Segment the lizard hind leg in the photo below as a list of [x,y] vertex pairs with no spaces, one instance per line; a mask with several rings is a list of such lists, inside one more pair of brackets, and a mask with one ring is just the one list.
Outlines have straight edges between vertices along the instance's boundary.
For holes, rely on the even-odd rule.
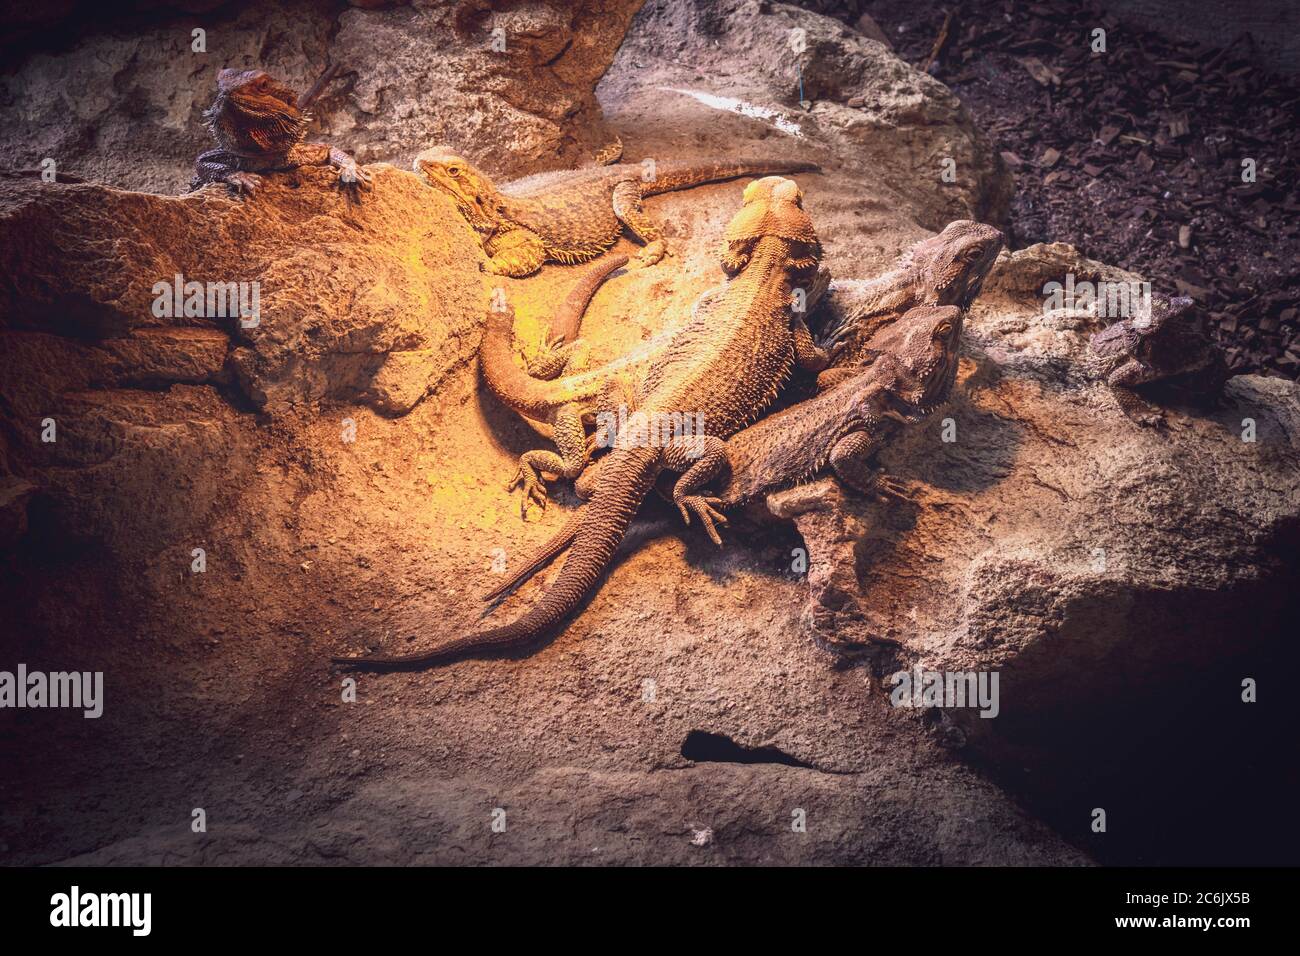
[[715,525],[728,523],[726,517],[716,509],[722,505],[721,498],[701,495],[696,493],[719,475],[727,464],[726,446],[724,441],[714,436],[675,436],[664,445],[664,464],[669,468],[683,473],[674,486],[672,498],[686,524],[690,524],[692,513],[697,517],[709,538],[719,547],[723,544]]
[[630,180],[619,183],[615,188],[613,195],[613,210],[617,218],[647,245],[635,256],[639,265],[648,266],[657,263],[668,253],[661,229],[645,214],[640,183]]
[[1121,412],[1134,423],[1148,427],[1158,427],[1166,424],[1163,410],[1145,400],[1134,390],[1136,386],[1151,380],[1152,376],[1144,366],[1135,361],[1130,361],[1113,372],[1107,379],[1107,383]]
[[571,403],[556,410],[553,431],[558,453],[546,450],[534,450],[522,454],[516,474],[507,486],[507,491],[511,491],[517,486],[522,486],[524,493],[521,503],[521,517],[526,517],[528,502],[532,502],[544,509],[547,503],[547,489],[542,477],[543,472],[555,474],[563,478],[573,479],[580,475],[588,460],[587,440],[580,406]]

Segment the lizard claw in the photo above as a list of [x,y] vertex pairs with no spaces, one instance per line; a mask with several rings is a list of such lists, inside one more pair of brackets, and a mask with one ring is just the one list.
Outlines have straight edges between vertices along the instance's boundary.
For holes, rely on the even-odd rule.
[[349,187],[356,187],[369,191],[372,187],[372,175],[355,164],[341,167],[338,178],[341,185]]
[[685,523],[688,527],[691,523],[690,516],[693,512],[699,519],[706,533],[716,546],[722,547],[722,540],[716,528],[716,524],[727,525],[727,517],[714,508],[722,504],[721,498],[690,495],[674,499]]
[[872,489],[877,496],[882,499],[892,499],[911,502],[913,498],[907,486],[898,480],[882,472],[876,474],[872,483]]
[[546,486],[536,474],[528,467],[521,465],[515,476],[507,485],[507,491],[513,491],[516,486],[522,486],[524,494],[520,502],[521,518],[526,518],[528,505],[531,502],[536,504],[544,511],[546,507],[548,498]]
[[226,175],[225,181],[237,196],[249,196],[262,184],[262,177],[254,173],[235,171]]
[[643,248],[634,258],[636,266],[642,268],[657,264],[668,254],[665,242],[661,239],[652,241]]
[[1159,411],[1148,412],[1136,413],[1130,417],[1135,423],[1145,427],[1160,429],[1168,427],[1168,422],[1164,414]]

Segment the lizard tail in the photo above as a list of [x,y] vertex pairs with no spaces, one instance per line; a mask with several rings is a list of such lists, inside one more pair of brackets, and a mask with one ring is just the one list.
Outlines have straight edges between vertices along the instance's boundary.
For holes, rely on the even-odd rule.
[[653,178],[643,183],[642,194],[648,196],[736,178],[814,172],[820,172],[820,166],[814,163],[805,162],[758,160],[740,160],[730,163],[695,164],[681,163],[665,163],[655,165]]
[[598,260],[573,287],[551,320],[552,337],[568,342],[576,338],[584,314],[596,292],[610,275],[627,264],[629,260],[628,255],[617,255]]
[[574,540],[583,519],[583,508],[579,508],[553,537],[533,553],[523,565],[502,583],[482,595],[481,600],[485,602],[493,602],[507,594],[530,578],[551,561]]
[[608,566],[642,500],[649,491],[661,467],[661,448],[615,449],[602,469],[596,492],[581,512],[582,520],[574,536],[573,545],[554,584],[533,607],[508,624],[457,638],[428,651],[408,655],[364,658],[334,657],[333,662],[363,668],[412,668],[444,663],[465,656],[500,652],[529,643],[566,618],[576,608]]
[[[563,398],[551,383],[528,375],[514,360],[513,331],[514,313],[511,307],[500,310],[489,308],[479,351],[480,370],[486,383],[499,400],[529,418],[542,418],[549,408],[562,402]],[[618,255],[598,261],[571,290],[552,321],[552,330],[570,340],[580,326],[583,313],[602,282],[612,273],[628,262],[628,256]]]

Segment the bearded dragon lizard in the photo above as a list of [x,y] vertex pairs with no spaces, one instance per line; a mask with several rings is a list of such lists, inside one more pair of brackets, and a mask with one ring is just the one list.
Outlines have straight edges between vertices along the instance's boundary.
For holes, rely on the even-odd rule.
[[827,303],[832,325],[845,334],[845,347],[834,366],[819,375],[818,388],[826,388],[857,373],[863,363],[861,353],[874,333],[914,307],[924,305],[952,305],[969,310],[1005,241],[1002,233],[990,225],[968,220],[958,220],[947,225],[941,232],[916,244],[884,275],[868,280],[836,280]]
[[218,181],[226,184],[237,194],[250,194],[261,182],[260,173],[292,169],[302,166],[333,166],[339,169],[339,181],[343,186],[368,188],[372,178],[343,151],[327,145],[302,143],[311,115],[306,111],[335,73],[336,67],[328,69],[300,102],[297,93],[261,70],[242,71],[223,69],[217,75],[217,94],[210,108],[204,113],[205,122],[219,147],[202,153],[196,161],[195,175],[188,192]]
[[[828,276],[823,272],[809,289],[805,305],[810,315],[823,300],[832,330],[826,344],[834,343],[832,365],[816,378],[820,391],[857,377],[882,349],[874,348],[873,337],[915,307],[929,305],[968,308],[977,296],[1005,240],[1001,232],[991,226],[968,220],[953,221],[939,233],[916,244],[883,275],[869,280],[836,280],[825,295]],[[567,475],[581,474],[574,487],[583,498],[599,472],[601,461],[588,465],[585,458],[563,455]],[[854,439],[841,448],[836,460],[851,461]],[[518,408],[506,394],[502,399]],[[800,450],[792,447],[790,453],[797,456]],[[572,319],[581,316],[570,311]],[[773,487],[787,479],[780,478]]]
[[553,585],[535,606],[511,623],[458,638],[428,651],[398,657],[336,658],[341,663],[365,667],[427,666],[470,654],[499,651],[532,640],[570,615],[605,570],[645,495],[663,469],[681,472],[671,496],[687,524],[694,515],[714,542],[721,544],[716,525],[727,520],[713,508],[719,500],[699,493],[726,465],[726,438],[754,419],[772,400],[798,363],[813,370],[826,362],[804,323],[788,309],[794,287],[814,274],[821,250],[813,225],[802,207],[802,194],[792,181],[770,176],[747,186],[743,206],[728,226],[722,266],[731,278],[710,312],[687,323],[638,380],[636,389],[638,421],[653,423],[661,416],[688,413],[704,425],[701,434],[671,436],[665,441],[646,440],[647,431],[634,427],[621,430],[604,462],[592,496],[558,534],[510,582],[519,583],[571,542],[571,549]]
[[[550,345],[521,367],[512,359],[515,349],[511,339],[512,311],[490,312],[479,350],[480,369],[486,384],[497,398],[517,412],[535,431],[554,441],[559,451],[535,450],[524,453],[508,490],[522,484],[521,514],[531,501],[545,509],[547,494],[542,472],[576,480],[584,472],[594,449],[608,447],[611,437],[605,428],[588,437],[587,428],[603,409],[612,413],[620,404],[628,405],[630,383],[664,353],[682,327],[674,323],[627,354],[591,370],[582,370],[586,355],[582,340],[576,337],[584,310],[601,281],[628,260],[621,256],[595,265],[574,288],[552,322],[554,337],[566,340],[564,345]],[[821,268],[807,285],[803,315],[811,313],[830,285],[829,273]],[[718,303],[721,287],[708,291],[694,302],[686,321],[709,316]],[[584,477],[585,483],[575,485],[581,497],[587,498],[592,480]]]
[[529,276],[549,260],[570,264],[591,260],[613,245],[626,225],[646,245],[637,257],[640,265],[653,265],[667,253],[661,229],[644,211],[643,198],[707,183],[748,176],[819,171],[816,164],[760,160],[696,165],[669,162],[655,166],[623,163],[536,174],[497,186],[464,158],[443,146],[424,151],[414,159],[414,171],[430,186],[447,194],[480,237],[488,261],[481,267],[486,272],[515,277]]
[[1229,376],[1227,365],[1221,352],[1209,337],[1193,308],[1192,299],[1183,297],[1169,299],[1153,298],[1149,314],[1120,320],[1090,337],[1086,362],[1089,372],[1107,382],[1122,412],[1133,422],[1146,426],[1159,426],[1165,423],[1163,412],[1137,395],[1136,387],[1158,382],[1169,382],[1196,396],[1217,401]]
[[910,309],[897,321],[876,332],[864,348],[870,364],[814,396],[771,415],[733,435],[727,444],[730,475],[719,494],[724,506],[731,507],[809,479],[828,465],[847,486],[867,494],[898,493],[888,480],[868,469],[868,460],[904,424],[918,421],[948,398],[955,378],[963,314],[956,306],[921,306]]

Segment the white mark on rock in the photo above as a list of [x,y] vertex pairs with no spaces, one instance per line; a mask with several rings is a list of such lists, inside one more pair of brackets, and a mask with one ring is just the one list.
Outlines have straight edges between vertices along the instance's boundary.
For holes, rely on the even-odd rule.
[[669,87],[660,87],[660,89],[689,96],[705,105],[715,109],[736,113],[768,122],[780,131],[799,138],[803,138],[801,127],[796,123],[788,119],[778,111],[770,108],[753,105],[737,99],[719,96],[699,91]]

